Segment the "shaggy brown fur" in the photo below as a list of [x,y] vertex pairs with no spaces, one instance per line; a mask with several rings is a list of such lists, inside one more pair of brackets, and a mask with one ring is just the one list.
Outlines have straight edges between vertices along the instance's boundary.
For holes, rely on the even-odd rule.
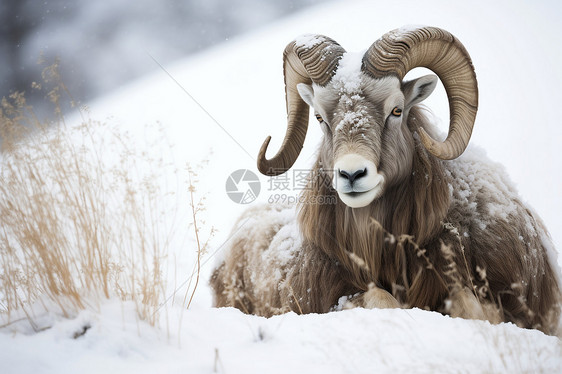
[[[291,310],[300,313],[322,313],[330,311],[342,296],[350,296],[348,305],[418,307],[468,318],[483,318],[493,322],[510,321],[522,327],[535,328],[551,334],[556,332],[560,311],[560,292],[555,271],[549,261],[546,247],[551,244],[544,226],[522,202],[495,165],[485,164],[466,155],[455,161],[441,161],[428,154],[417,138],[409,134],[415,146],[412,156],[412,170],[388,187],[383,195],[364,208],[352,209],[341,202],[331,186],[311,179],[303,197],[298,216],[300,235],[292,233],[288,226],[297,231],[294,219],[288,212],[293,208],[270,206],[253,208],[240,219],[227,258],[215,271],[211,280],[217,306],[233,306],[247,313],[269,316]],[[323,165],[330,165],[331,144],[326,139],[320,149],[318,160],[311,175],[322,178]],[[429,122],[420,110],[414,107],[410,113],[408,127],[413,129],[420,125],[431,131]],[[334,197],[336,204],[317,204],[319,198]]]

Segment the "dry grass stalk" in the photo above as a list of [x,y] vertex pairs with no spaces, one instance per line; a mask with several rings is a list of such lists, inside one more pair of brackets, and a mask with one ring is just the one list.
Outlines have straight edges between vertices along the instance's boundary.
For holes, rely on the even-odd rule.
[[[33,326],[34,309],[38,302],[51,312],[53,302],[64,316],[71,316],[81,309],[95,306],[101,299],[117,296],[123,300],[134,300],[140,318],[156,325],[159,318],[157,311],[165,291],[163,264],[174,229],[163,217],[165,209],[161,200],[165,192],[158,183],[159,173],[170,166],[128,147],[131,142],[126,135],[101,123],[89,120],[72,127],[66,125],[59,106],[61,93],[67,93],[66,87],[60,84],[46,94],[55,105],[56,123],[46,124],[38,120],[20,92],[1,100],[0,109],[0,317],[8,321],[24,312]],[[49,81],[58,79],[55,65],[44,70],[44,78]],[[117,148],[118,160],[111,157]],[[34,84],[34,89],[42,89],[41,85]],[[165,212],[172,217],[175,212]]]
[[[420,247],[411,235],[401,235],[397,237],[383,228],[381,224],[374,219],[370,222],[376,230],[384,235],[385,242],[397,245],[394,248],[404,257],[404,250],[413,250],[417,257],[421,260],[424,265],[424,271],[429,271],[433,272],[440,283],[449,290],[450,297],[446,302],[444,312],[448,313],[451,309],[453,296],[463,292],[465,285],[464,278],[457,266],[463,266],[467,274],[471,273],[457,229],[449,223],[442,223],[444,228],[448,230],[458,239],[461,244],[462,257],[459,262],[452,250],[450,245],[441,242],[440,252],[442,257],[446,260],[446,264],[445,268],[441,269],[442,273],[436,269],[430,258],[428,257],[426,249]],[[486,274],[486,270],[477,266],[476,270],[478,275],[481,286],[474,285],[473,278],[469,276],[469,282],[471,286],[470,292],[474,295],[477,302],[484,311],[493,317],[498,307],[501,314],[503,312],[500,304],[496,306],[496,300],[491,292]],[[403,285],[393,284],[391,294],[401,302],[404,302],[402,295],[407,295],[410,285],[403,268],[403,274],[402,279]],[[368,268],[361,259],[354,261],[368,272]],[[520,300],[521,304],[526,306],[525,300]],[[413,278],[412,283],[417,281]]]
[[[204,196],[195,203],[195,198],[196,186],[199,181],[198,176],[196,172],[188,162],[187,167],[189,182],[188,193],[189,191],[189,205],[191,213],[192,222],[191,223],[195,237],[197,249],[197,254],[195,267],[186,290],[186,294],[184,298],[184,305],[190,290],[191,289],[191,291],[187,305],[188,310],[191,305],[194,296],[199,284],[201,268],[201,262],[202,258],[207,252],[209,242],[216,232],[215,228],[211,227],[208,233],[207,238],[204,243],[200,238],[200,226],[205,224],[205,221],[199,219],[198,215],[205,210],[204,204],[205,200]],[[198,169],[202,169],[204,165],[208,164],[208,160],[203,160],[197,167]],[[191,287],[192,281],[195,275],[195,283],[192,289]]]

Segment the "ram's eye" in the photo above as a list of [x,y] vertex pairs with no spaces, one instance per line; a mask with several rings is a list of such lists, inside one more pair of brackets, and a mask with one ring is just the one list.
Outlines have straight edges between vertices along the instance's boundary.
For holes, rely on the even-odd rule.
[[318,114],[315,114],[316,119],[320,122],[324,121],[323,120],[322,116]]
[[402,109],[401,109],[397,107],[395,107],[392,111],[391,113],[392,115],[397,117],[401,116],[402,113]]

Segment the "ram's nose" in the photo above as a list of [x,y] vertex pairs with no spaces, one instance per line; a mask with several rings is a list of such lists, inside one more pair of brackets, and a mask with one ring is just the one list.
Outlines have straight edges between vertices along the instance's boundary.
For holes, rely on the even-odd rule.
[[333,184],[341,200],[347,205],[353,208],[363,207],[367,205],[376,198],[381,195],[384,185],[384,176],[379,173],[375,164],[359,154],[347,154],[338,158],[334,165],[334,177]]
[[343,178],[348,180],[349,183],[352,187],[355,181],[367,175],[367,169],[368,168],[364,167],[363,168],[356,170],[352,172],[341,169],[338,170],[339,175]]
[[371,184],[369,180],[373,177],[377,175],[377,169],[374,163],[359,154],[346,154],[338,158],[334,165],[334,188],[340,191],[348,193],[353,192],[362,192],[365,190],[372,188]]

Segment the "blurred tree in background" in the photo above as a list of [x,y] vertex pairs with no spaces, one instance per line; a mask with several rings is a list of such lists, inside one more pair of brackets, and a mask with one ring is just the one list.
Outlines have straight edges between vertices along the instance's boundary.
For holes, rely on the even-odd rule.
[[[125,82],[155,69],[155,65],[148,57],[147,51],[164,64],[224,41],[231,37],[267,23],[290,13],[325,0],[295,0],[289,1],[267,0],[13,0],[1,0],[0,5],[0,98],[16,91],[25,91],[29,103],[41,114],[46,114],[48,105],[44,101],[44,92],[33,92],[30,88],[33,81],[41,81],[41,70],[59,58],[62,79],[76,98],[82,102],[103,94]],[[42,65],[37,62],[41,59],[45,61]]]

